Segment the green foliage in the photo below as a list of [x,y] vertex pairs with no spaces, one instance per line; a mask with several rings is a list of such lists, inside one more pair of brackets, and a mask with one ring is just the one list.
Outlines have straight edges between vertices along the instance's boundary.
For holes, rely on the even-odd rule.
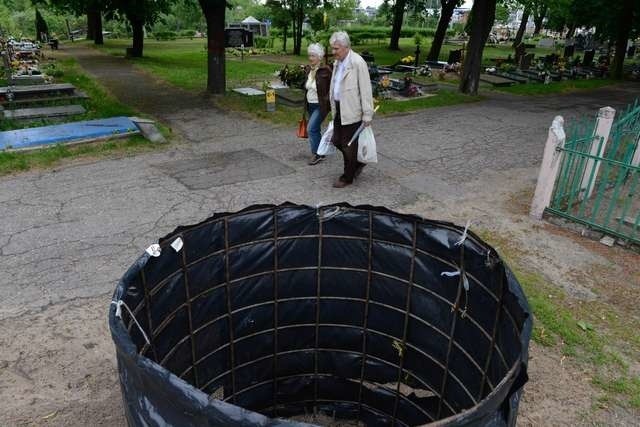
[[269,49],[273,48],[274,42],[274,38],[270,37],[254,36],[254,47],[259,49],[264,48],[269,48]]
[[302,87],[305,82],[305,74],[304,69],[300,66],[292,66],[286,65],[279,71],[279,77],[282,83],[283,83],[290,87]]
[[153,33],[154,38],[159,41],[163,41],[174,40],[178,37],[177,33],[173,31],[161,31]]

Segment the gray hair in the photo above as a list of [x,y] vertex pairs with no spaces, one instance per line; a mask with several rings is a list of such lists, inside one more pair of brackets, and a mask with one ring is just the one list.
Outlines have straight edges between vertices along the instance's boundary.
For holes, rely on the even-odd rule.
[[338,31],[333,33],[330,38],[330,45],[337,43],[345,47],[350,48],[351,44],[349,36],[346,32],[342,31]]
[[324,47],[320,44],[318,43],[314,43],[310,45],[309,44],[307,51],[309,55],[315,56],[321,59],[324,57],[325,53]]

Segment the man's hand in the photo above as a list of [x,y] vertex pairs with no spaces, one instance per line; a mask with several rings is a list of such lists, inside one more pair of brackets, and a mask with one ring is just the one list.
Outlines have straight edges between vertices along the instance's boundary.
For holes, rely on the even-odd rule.
[[363,121],[364,128],[365,127],[367,127],[371,125],[371,121]]

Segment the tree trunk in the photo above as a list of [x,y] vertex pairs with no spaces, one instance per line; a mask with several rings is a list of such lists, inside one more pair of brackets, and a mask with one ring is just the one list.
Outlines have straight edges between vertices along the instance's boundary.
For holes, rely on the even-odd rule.
[[283,50],[286,54],[287,46],[287,40],[288,24],[286,24],[283,29]]
[[138,58],[143,56],[144,36],[144,23],[142,19],[136,17],[134,18],[129,18],[130,24],[132,28],[133,37],[132,48],[130,55],[134,57]]
[[199,0],[202,9],[207,23],[207,34],[208,52],[207,67],[208,71],[207,86],[207,92],[215,94],[224,94],[226,89],[225,60],[225,50],[224,43],[225,39],[224,32],[225,24],[226,0]]
[[400,50],[399,45],[399,40],[401,33],[402,26],[406,3],[406,0],[396,0],[396,3],[394,9],[393,23],[390,41],[389,48],[391,50]]
[[86,39],[89,40],[95,40],[95,21],[96,23],[95,17],[96,11],[91,9],[87,11],[87,32]]
[[576,27],[577,26],[573,23],[570,23],[568,29],[566,36],[567,39],[569,39],[573,37],[575,33]]
[[525,8],[523,12],[523,14],[521,22],[514,41],[513,46],[516,47],[522,42],[526,29],[530,15],[530,10],[529,8]]
[[443,42],[457,2],[456,0],[442,0],[441,15],[438,24],[430,50],[427,57],[427,60],[432,61],[438,61]]
[[623,2],[618,19],[618,30],[615,45],[615,54],[612,66],[611,74],[612,78],[620,80],[624,77],[624,70],[623,66],[627,51],[627,45],[630,34],[633,27],[634,17],[634,0],[622,0]]
[[293,55],[301,55],[302,33],[302,28],[304,20],[304,10],[301,5],[298,10],[295,12],[293,21],[294,25],[294,33],[293,31],[294,44]]
[[94,38],[94,43],[97,45],[103,45],[104,43],[103,35],[102,16],[100,10],[95,13],[94,31],[95,29]]
[[495,19],[496,4],[496,0],[475,0],[472,8],[473,20],[471,30],[471,34],[465,59],[459,88],[462,93],[476,95],[478,90],[483,51]]
[[534,13],[534,35],[539,35],[541,31],[544,19],[546,16],[548,8],[546,5],[544,5],[540,7],[540,9],[536,12],[538,13]]

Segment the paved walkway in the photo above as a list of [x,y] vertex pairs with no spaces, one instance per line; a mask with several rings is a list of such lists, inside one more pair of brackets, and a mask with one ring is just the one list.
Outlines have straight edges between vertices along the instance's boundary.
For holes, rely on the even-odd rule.
[[123,271],[145,247],[178,225],[198,222],[215,211],[237,209],[253,203],[278,203],[286,201],[311,204],[345,201],[355,204],[366,203],[398,208],[422,199],[465,199],[465,184],[490,171],[504,173],[506,184],[509,173],[525,173],[532,177],[542,153],[547,129],[556,114],[594,113],[601,104],[621,105],[631,100],[637,85],[605,89],[584,94],[531,100],[499,95],[480,103],[427,110],[412,114],[376,119],[374,127],[379,145],[379,165],[367,168],[356,185],[338,191],[330,185],[340,172],[341,161],[335,158],[313,167],[307,166],[307,144],[295,139],[294,130],[274,127],[213,108],[203,97],[169,87],[134,69],[128,61],[78,46],[68,49],[88,72],[98,77],[117,97],[143,111],[157,116],[188,142],[169,151],[64,167],[58,170],[28,173],[0,179],[0,271],[4,271],[0,286],[0,319],[76,298],[108,294]]

